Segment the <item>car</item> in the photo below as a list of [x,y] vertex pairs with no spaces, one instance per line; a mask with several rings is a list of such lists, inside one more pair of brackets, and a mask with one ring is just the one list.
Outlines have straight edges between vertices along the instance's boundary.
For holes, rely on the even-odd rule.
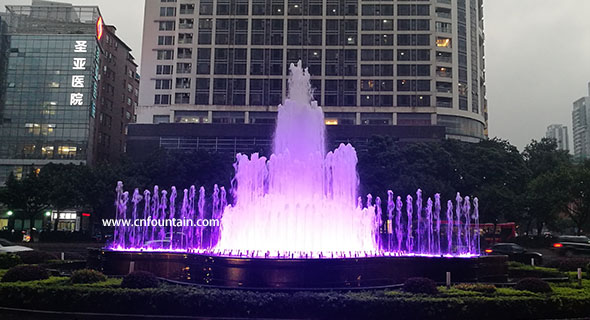
[[0,254],[9,253],[13,253],[27,251],[33,251],[33,249],[29,248],[30,247],[20,246],[15,244],[5,239],[0,239]]
[[531,259],[534,259],[534,264],[538,265],[542,264],[543,259],[543,255],[541,253],[528,251],[523,247],[517,244],[513,243],[498,243],[489,248],[484,251],[489,255],[507,255],[509,260],[523,263],[527,264],[531,264]]
[[557,238],[557,242],[552,245],[553,249],[557,251],[558,254],[567,256],[571,256],[581,254],[590,254],[590,239],[586,236],[578,236],[564,235]]

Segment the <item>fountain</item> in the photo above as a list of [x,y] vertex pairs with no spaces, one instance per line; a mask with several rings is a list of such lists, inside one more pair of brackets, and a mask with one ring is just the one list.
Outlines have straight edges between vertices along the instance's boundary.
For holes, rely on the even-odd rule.
[[341,144],[335,151],[326,152],[324,115],[322,110],[313,99],[309,73],[299,64],[290,66],[289,93],[285,103],[279,108],[272,155],[268,159],[257,154],[249,156],[238,153],[231,190],[234,201],[229,205],[225,188],[215,186],[212,195],[207,196],[204,188],[183,190],[180,199],[174,186],[169,192],[154,187],[153,192],[135,190],[130,200],[121,182],[117,185],[116,219],[144,219],[158,222],[175,219],[194,221],[204,219],[221,221],[217,226],[174,225],[122,226],[116,228],[113,243],[101,253],[107,256],[105,270],[123,274],[125,266],[135,266],[148,257],[145,267],[165,264],[167,271],[155,270],[166,277],[216,285],[277,287],[344,286],[364,286],[390,284],[418,273],[438,278],[451,267],[472,278],[481,276],[475,271],[481,270],[484,259],[480,257],[478,200],[457,194],[455,208],[451,200],[447,201],[446,216],[441,217],[441,201],[439,193],[424,201],[421,189],[417,191],[415,199],[408,194],[405,205],[400,197],[389,190],[385,215],[381,198],[368,195],[365,200],[358,196],[357,154],[353,146]]

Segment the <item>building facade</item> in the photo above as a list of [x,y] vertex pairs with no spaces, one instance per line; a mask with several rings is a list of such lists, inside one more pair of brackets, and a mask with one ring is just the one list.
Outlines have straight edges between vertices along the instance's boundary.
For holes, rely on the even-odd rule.
[[546,138],[548,138],[556,140],[558,149],[563,150],[570,151],[569,144],[569,136],[568,127],[560,124],[553,124],[549,126],[548,125],[546,133]]
[[[137,94],[138,79],[135,75],[136,66],[128,48],[114,34],[114,28],[105,26],[97,6],[74,6],[66,4],[34,0],[32,6],[7,6],[7,12],[4,16],[7,26],[2,38],[5,44],[4,66],[1,77],[3,81],[0,114],[0,184],[4,183],[9,174],[13,173],[18,178],[29,171],[50,163],[94,164],[98,161],[113,159],[123,148],[125,129],[128,123],[132,121]],[[111,60],[117,60],[119,65],[115,68],[111,67]],[[114,41],[119,44],[117,49],[108,44]],[[112,77],[114,85],[109,85],[107,75]],[[131,91],[126,90],[128,82],[134,87]],[[134,74],[131,78],[126,72],[127,68]],[[111,70],[117,70],[114,76],[110,75]]]
[[580,160],[590,158],[590,130],[589,125],[590,109],[590,82],[588,85],[588,96],[579,99],[573,103],[572,121],[573,125],[574,157]]
[[142,77],[137,123],[145,124],[174,123],[223,124],[274,124],[278,106],[286,95],[289,64],[301,60],[311,73],[315,99],[324,111],[328,125],[446,126],[446,137],[476,142],[485,137],[487,124],[487,105],[485,94],[483,11],[482,0],[359,1],[354,0],[146,0],[142,52]]

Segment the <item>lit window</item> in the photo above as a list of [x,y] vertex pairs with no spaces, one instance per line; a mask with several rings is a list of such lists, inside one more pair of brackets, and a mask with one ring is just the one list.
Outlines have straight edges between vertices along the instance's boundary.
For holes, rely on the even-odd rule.
[[436,43],[438,48],[439,47],[451,47],[451,39],[449,38],[437,38]]
[[338,119],[325,119],[325,125],[338,125]]

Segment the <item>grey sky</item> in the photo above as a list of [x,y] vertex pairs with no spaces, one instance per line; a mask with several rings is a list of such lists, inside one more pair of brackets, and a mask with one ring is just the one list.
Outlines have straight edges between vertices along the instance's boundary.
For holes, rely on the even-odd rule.
[[[590,0],[484,0],[485,11],[487,95],[489,102],[490,135],[506,139],[521,149],[532,139],[539,139],[544,136],[546,128],[549,124],[556,123],[566,124],[571,129],[571,111],[573,101],[587,94],[590,77]],[[99,5],[106,23],[116,25],[118,34],[134,51],[134,55],[140,64],[141,41],[144,0],[70,0],[73,4]],[[0,0],[0,4],[29,4],[31,0]]]

